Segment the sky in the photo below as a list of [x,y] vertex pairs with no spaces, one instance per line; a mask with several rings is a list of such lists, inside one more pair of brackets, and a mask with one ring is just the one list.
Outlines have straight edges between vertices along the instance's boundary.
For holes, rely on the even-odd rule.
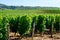
[[60,0],[0,0],[0,4],[5,4],[11,6],[35,6],[48,7],[60,7]]

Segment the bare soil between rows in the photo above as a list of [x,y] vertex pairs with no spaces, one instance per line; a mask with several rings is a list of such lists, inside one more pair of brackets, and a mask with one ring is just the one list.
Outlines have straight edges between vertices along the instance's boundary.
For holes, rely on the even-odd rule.
[[[41,34],[35,34],[33,39],[36,40],[60,40],[60,33],[55,33],[57,34],[53,34],[53,38],[51,38],[49,34],[44,34],[43,38],[42,36],[39,35]],[[20,40],[18,36],[20,35],[18,34],[17,33],[15,38],[14,33],[10,33],[9,36],[10,34],[10,40]],[[22,40],[32,40],[32,37],[27,36],[26,38],[26,36],[21,39]]]

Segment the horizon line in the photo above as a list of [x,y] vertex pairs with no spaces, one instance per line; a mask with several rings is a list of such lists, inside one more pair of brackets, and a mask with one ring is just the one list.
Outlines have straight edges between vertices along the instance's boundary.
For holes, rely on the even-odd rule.
[[52,6],[37,6],[25,5],[27,6],[21,5],[9,5],[0,3],[0,4],[8,6],[17,6],[28,7],[53,7],[60,8],[60,7]]

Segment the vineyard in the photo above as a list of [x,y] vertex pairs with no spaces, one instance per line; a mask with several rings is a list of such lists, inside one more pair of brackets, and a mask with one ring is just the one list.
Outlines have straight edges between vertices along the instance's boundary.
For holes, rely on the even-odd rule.
[[[16,33],[18,33],[19,34],[19,38],[22,39],[25,35],[30,35],[32,37],[34,36],[34,34],[38,34],[38,33],[41,34],[40,36],[43,36],[43,38],[45,33],[46,33],[46,29],[50,30],[47,32],[50,35],[51,38],[53,38],[53,35],[54,33],[60,33],[60,14],[54,14],[54,13],[51,14],[51,13],[48,14],[48,13],[40,13],[40,12],[38,12],[38,10],[37,11],[36,10],[32,10],[31,13],[29,9],[28,13],[27,10],[25,11],[24,10],[20,10],[20,11],[16,10],[13,11],[13,10],[0,10],[0,40],[8,40],[8,36],[10,35],[8,33],[9,31],[8,31],[8,27],[10,27],[10,32],[14,32],[15,33],[14,36],[16,36]],[[22,12],[23,11],[23,12]],[[35,11],[36,11],[36,12]],[[34,14],[35,13],[35,14]]]

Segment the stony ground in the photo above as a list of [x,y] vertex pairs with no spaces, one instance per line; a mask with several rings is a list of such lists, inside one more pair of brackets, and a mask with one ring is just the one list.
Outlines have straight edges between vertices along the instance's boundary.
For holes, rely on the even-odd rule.
[[[51,39],[49,33],[48,35],[46,34],[45,33],[43,37],[42,37],[38,34],[39,35],[35,35],[33,39],[36,40],[60,40],[60,33],[56,33],[58,34],[53,34],[53,39],[52,37]],[[13,37],[14,33],[10,33],[11,38],[10,36],[11,40],[21,40],[17,37],[14,37],[14,35]],[[21,39],[24,40],[32,40],[32,37],[26,37],[28,38],[25,37]]]

